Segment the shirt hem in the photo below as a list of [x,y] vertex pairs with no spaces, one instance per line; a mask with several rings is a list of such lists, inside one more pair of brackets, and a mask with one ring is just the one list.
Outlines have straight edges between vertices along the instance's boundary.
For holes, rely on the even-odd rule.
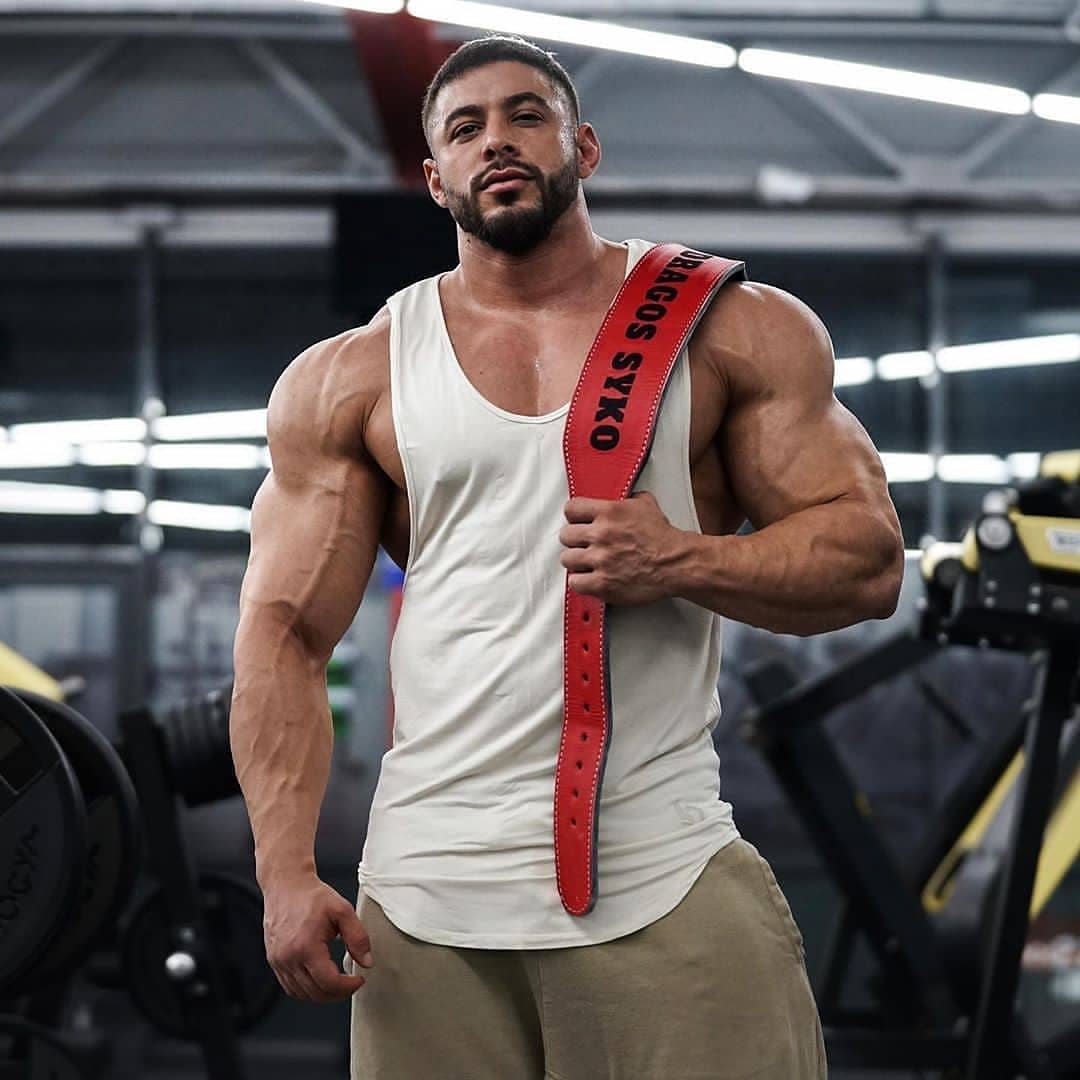
[[733,825],[729,834],[705,858],[695,869],[685,889],[672,900],[666,899],[659,905],[659,910],[650,910],[643,917],[640,913],[627,925],[618,927],[595,938],[584,940],[578,935],[534,935],[506,934],[502,935],[470,934],[428,925],[420,926],[403,917],[379,897],[378,890],[365,881],[360,887],[362,893],[378,904],[389,921],[401,932],[427,943],[461,948],[511,950],[534,950],[586,946],[611,941],[636,932],[669,914],[683,901],[699,878],[710,860],[733,841],[741,837],[738,831]]

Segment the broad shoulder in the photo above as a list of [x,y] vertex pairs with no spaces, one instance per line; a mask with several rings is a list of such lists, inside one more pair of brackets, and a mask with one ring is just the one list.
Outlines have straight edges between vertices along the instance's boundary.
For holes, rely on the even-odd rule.
[[831,395],[833,379],[833,354],[831,341],[823,322],[810,307],[793,295],[773,286],[754,282],[736,282],[723,287],[703,319],[694,337],[694,343],[728,386],[734,397],[768,395],[786,387],[798,392],[825,390]]
[[315,343],[300,353],[286,368],[278,379],[270,396],[267,418],[268,437],[273,451],[275,442],[315,444],[323,451],[355,451],[368,417],[388,383],[390,314],[384,306],[367,324]]

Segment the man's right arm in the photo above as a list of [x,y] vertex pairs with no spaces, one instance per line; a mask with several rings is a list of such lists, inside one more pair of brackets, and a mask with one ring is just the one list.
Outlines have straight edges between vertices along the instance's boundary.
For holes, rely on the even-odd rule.
[[388,480],[363,449],[363,429],[378,391],[381,348],[385,356],[385,338],[377,324],[313,346],[294,361],[280,378],[270,398],[267,421],[272,466],[253,503],[250,557],[241,592],[239,624],[234,649],[234,688],[230,718],[232,754],[254,834],[257,877],[267,904],[267,955],[286,989],[295,996],[327,1001],[347,990],[324,945],[340,933],[358,961],[367,947],[351,904],[317,881],[314,848],[316,826],[330,771],[333,735],[324,673],[332,651],[354,618],[374,563],[388,499]]

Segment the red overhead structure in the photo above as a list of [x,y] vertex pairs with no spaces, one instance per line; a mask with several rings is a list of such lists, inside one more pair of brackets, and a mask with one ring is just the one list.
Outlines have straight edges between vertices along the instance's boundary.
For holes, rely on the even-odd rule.
[[420,106],[428,84],[444,60],[457,47],[457,43],[438,40],[435,35],[436,24],[416,18],[405,12],[392,15],[381,15],[349,11],[347,17],[355,44],[383,125],[386,145],[393,157],[399,179],[405,187],[416,188],[424,186],[422,162],[429,154],[419,120]]

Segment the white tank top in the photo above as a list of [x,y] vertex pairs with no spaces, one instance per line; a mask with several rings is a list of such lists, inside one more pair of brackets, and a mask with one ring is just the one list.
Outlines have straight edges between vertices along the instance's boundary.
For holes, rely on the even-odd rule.
[[[431,943],[493,949],[550,948],[604,942],[640,929],[672,910],[689,890],[711,856],[737,836],[729,805],[719,797],[718,761],[710,735],[719,718],[720,619],[709,610],[678,598],[636,607],[610,607],[608,617],[613,724],[599,808],[597,905],[579,918],[565,912],[557,891],[553,847],[553,791],[562,724],[564,571],[558,534],[568,493],[561,444],[568,404],[544,416],[523,416],[501,409],[482,396],[459,367],[444,321],[436,278],[428,278],[391,296],[390,371],[394,430],[406,481],[411,526],[403,601],[389,657],[395,708],[393,747],[384,755],[358,876],[361,888],[400,930]],[[700,532],[689,476],[690,379],[685,349],[674,369],[660,412],[651,452],[635,490],[650,490],[675,527]],[[652,245],[630,239],[627,271]]]

